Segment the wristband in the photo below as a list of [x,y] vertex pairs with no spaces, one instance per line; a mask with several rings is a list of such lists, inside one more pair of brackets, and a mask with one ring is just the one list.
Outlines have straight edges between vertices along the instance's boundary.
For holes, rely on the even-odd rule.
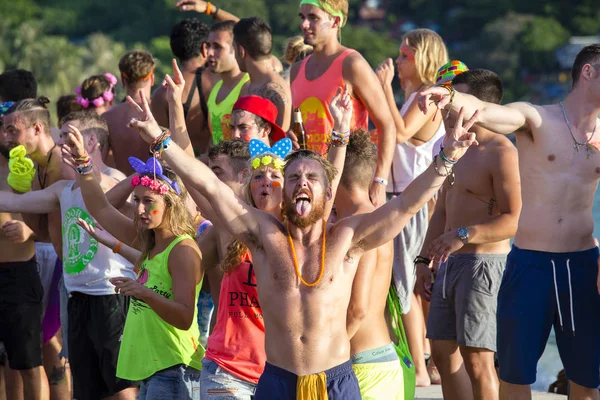
[[425,257],[419,256],[417,256],[414,260],[413,262],[415,265],[420,263],[428,265],[431,263],[431,260]]
[[458,160],[454,160],[447,157],[444,152],[442,147],[440,150],[439,155],[442,160],[446,163],[451,164],[453,165],[457,163]]
[[123,243],[120,240],[118,243],[112,251],[113,251],[113,253],[117,254],[121,248]]
[[206,15],[211,15],[210,10],[211,12],[211,3],[209,2],[207,2],[207,6],[205,12]]
[[385,179],[377,177],[376,177],[372,180],[375,182],[383,185],[386,186],[388,185],[388,181]]
[[340,133],[332,129],[332,133],[331,142],[334,147],[343,147],[348,145],[349,143],[350,133],[349,131],[345,133]]

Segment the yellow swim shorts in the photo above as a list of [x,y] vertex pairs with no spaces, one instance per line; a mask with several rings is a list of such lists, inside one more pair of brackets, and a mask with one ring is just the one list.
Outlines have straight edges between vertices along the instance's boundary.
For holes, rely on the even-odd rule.
[[376,363],[353,364],[352,367],[358,380],[361,395],[363,400],[404,400],[404,389],[403,372],[399,360],[386,362]]

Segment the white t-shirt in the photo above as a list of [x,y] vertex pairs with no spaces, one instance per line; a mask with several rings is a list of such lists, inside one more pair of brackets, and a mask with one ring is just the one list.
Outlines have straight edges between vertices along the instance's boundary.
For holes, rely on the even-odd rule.
[[94,220],[87,212],[80,188],[72,189],[74,181],[67,184],[60,196],[60,205],[62,218],[63,264],[63,275],[66,288],[68,292],[79,292],[90,295],[105,295],[114,294],[114,286],[106,279],[101,278],[123,277],[136,278],[132,264],[120,255],[116,254],[109,248],[99,243],[76,223],[79,217],[92,226],[95,226]]
[[[386,190],[389,193],[402,193],[413,180],[427,169],[433,160],[433,155],[438,153],[445,134],[445,128],[442,122],[438,129],[429,141],[421,145],[416,146],[408,141],[401,144],[397,144],[394,151],[392,166]],[[404,115],[414,100],[417,93],[415,92],[409,97],[400,110],[400,114]]]

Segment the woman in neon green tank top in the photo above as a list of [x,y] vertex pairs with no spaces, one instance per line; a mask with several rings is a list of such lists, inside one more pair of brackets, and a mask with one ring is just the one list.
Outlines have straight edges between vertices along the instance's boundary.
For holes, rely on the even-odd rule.
[[[93,167],[83,146],[83,139],[77,128],[71,128],[67,145],[63,149],[64,160],[78,171],[77,178],[88,211],[104,228],[125,244],[140,250],[142,255],[135,264],[139,271],[137,280],[117,277],[109,280],[115,285],[115,292],[132,297],[123,334],[117,368],[117,376],[133,381],[141,381],[139,398],[199,399],[200,371],[204,350],[198,341],[199,335],[196,306],[203,275],[200,263],[200,254],[194,239],[195,232],[191,214],[186,210],[185,200],[187,193],[178,177],[165,168],[165,171],[154,156],[145,163],[131,156],[129,162],[137,173],[131,180],[136,208],[133,221],[110,205],[93,173]],[[118,244],[113,251],[117,253],[122,245]]]

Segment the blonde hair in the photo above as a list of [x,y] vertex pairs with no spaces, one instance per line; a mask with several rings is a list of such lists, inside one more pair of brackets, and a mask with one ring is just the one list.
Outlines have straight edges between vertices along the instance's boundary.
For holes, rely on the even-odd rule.
[[[165,203],[165,212],[163,218],[163,224],[176,236],[188,235],[192,238],[195,238],[196,231],[193,222],[193,218],[187,209],[185,200],[187,196],[187,192],[180,178],[167,168],[163,167],[163,173],[165,176],[178,184],[181,191],[180,196],[175,192],[168,183],[157,177],[156,179],[169,187],[169,191],[163,196]],[[156,245],[154,229],[138,229],[138,233],[136,241],[141,251],[141,255],[136,264],[140,272],[143,268],[143,263],[148,257],[150,252]],[[134,219],[134,225],[139,228],[139,217],[136,212]],[[154,175],[140,175],[147,176],[154,180]]]
[[328,7],[334,11],[338,11],[342,13],[344,17],[340,24],[340,28],[344,26],[348,20],[349,4],[348,0],[318,0],[325,7],[323,7],[326,12],[328,12],[327,9]]
[[423,83],[430,85],[434,85],[436,75],[439,68],[448,62],[448,52],[442,38],[434,31],[427,29],[417,29],[407,32],[402,39],[406,40],[406,44],[414,51],[414,60],[416,69]]
[[313,52],[313,48],[311,45],[305,44],[302,36],[295,36],[287,40],[284,50],[284,60],[290,65],[302,60]]
[[[227,245],[227,253],[225,257],[219,265],[220,269],[225,273],[230,274],[237,267],[249,250],[245,244],[235,238]],[[249,177],[242,190],[245,202],[255,208],[257,207],[252,196],[250,183],[254,172],[262,168],[262,167],[252,171],[253,172]],[[282,211],[282,216],[283,215],[283,208]]]

